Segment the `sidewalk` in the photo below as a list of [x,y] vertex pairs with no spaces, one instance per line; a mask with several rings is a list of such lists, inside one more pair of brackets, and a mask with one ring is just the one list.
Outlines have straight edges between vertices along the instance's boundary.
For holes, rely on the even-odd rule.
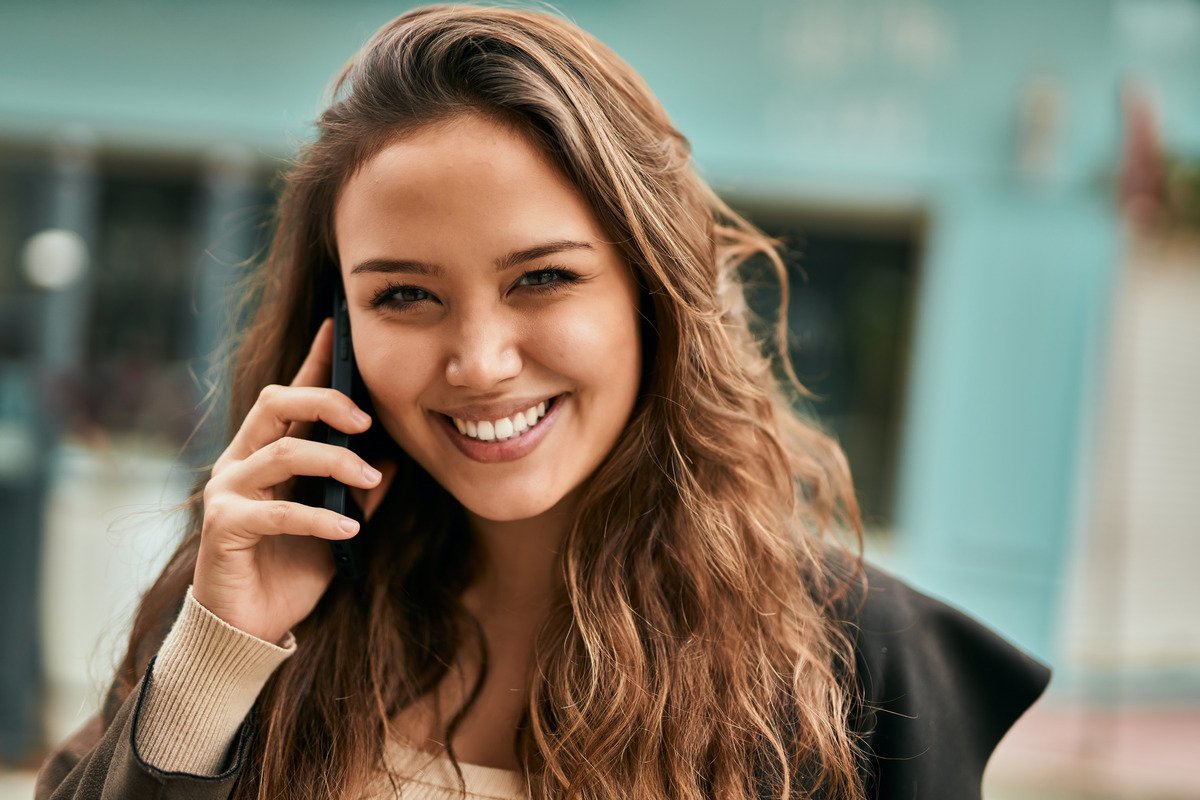
[[0,800],[29,800],[33,797],[34,783],[34,772],[6,772],[0,771]]
[[1125,710],[1086,709],[1043,703],[1034,707],[1009,733],[989,765],[986,798],[990,800],[1058,798],[1069,800],[1200,800],[1200,707],[1156,708]]

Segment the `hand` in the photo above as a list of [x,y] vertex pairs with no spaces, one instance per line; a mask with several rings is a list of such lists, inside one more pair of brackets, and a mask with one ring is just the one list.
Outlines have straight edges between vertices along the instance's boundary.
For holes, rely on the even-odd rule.
[[396,470],[392,463],[372,467],[351,450],[303,438],[317,419],[344,433],[357,434],[369,429],[372,419],[342,393],[326,387],[332,360],[332,320],[325,320],[291,386],[266,386],[232,441],[216,463],[204,491],[204,515],[193,588],[195,599],[230,625],[274,644],[311,612],[336,573],[326,540],[347,539],[358,533],[359,523],[330,510],[289,501],[285,490],[295,476],[330,476],[353,488],[366,519],[380,504]]

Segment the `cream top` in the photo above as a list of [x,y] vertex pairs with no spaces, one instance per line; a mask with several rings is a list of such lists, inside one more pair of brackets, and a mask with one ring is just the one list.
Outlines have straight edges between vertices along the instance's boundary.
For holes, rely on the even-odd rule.
[[[291,634],[278,646],[233,628],[202,606],[189,589],[179,616],[159,652],[138,720],[135,745],[141,759],[162,771],[216,776],[224,763],[240,727],[270,675],[296,650]],[[519,772],[460,763],[466,793],[461,795],[459,781],[448,758],[419,751],[392,741],[385,752],[387,768],[404,788],[404,797],[419,800],[448,800],[465,796],[469,800],[527,800],[529,796],[524,776]],[[382,773],[369,798],[395,797],[391,781]]]

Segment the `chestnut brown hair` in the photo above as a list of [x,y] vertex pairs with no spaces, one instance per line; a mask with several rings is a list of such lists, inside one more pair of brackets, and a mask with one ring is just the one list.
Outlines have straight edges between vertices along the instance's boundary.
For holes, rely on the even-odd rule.
[[[852,646],[832,604],[850,573],[832,568],[830,532],[861,533],[847,464],[835,442],[793,413],[772,361],[750,331],[738,270],[752,258],[773,268],[787,297],[786,273],[771,241],[726,206],[692,170],[688,144],[636,72],[598,41],[563,19],[531,11],[439,5],[409,12],[382,27],[343,70],[313,140],[286,178],[272,244],[258,275],[254,315],[234,354],[231,382],[231,422],[236,430],[265,384],[290,382],[324,316],[338,271],[332,219],[339,192],[350,176],[389,142],[414,130],[464,114],[481,114],[510,123],[544,151],[581,192],[634,271],[643,296],[645,364],[640,398],[619,442],[585,487],[577,518],[560,551],[564,593],[539,639],[526,713],[513,744],[535,798],[858,797],[862,792],[849,716],[853,703]],[[436,687],[473,628],[458,598],[472,577],[471,542],[459,505],[418,466],[398,452],[401,474],[361,536],[370,549],[370,574],[359,584],[335,581],[310,617],[297,627],[298,652],[275,673],[259,699],[256,728],[236,798],[360,797],[381,772],[391,719]],[[163,638],[193,576],[202,512],[197,494],[189,535],[143,601],[119,679],[127,694]],[[790,376],[781,334],[775,361]]]

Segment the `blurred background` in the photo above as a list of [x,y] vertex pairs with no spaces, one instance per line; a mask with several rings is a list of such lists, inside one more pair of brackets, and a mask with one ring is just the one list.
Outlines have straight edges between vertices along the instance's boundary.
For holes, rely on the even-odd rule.
[[[798,373],[820,397],[812,406],[847,449],[868,520],[867,556],[986,621],[1056,668],[1048,695],[1007,738],[988,772],[988,798],[1200,798],[1200,351],[1200,0],[561,0],[555,6],[614,49],[643,74],[693,145],[697,167],[733,206],[786,243],[796,283],[789,311]],[[211,0],[207,2],[8,0],[0,6],[0,545],[0,798],[28,796],[39,759],[97,708],[137,599],[179,538],[183,519],[174,510],[219,442],[205,430],[191,443],[215,351],[230,326],[231,289],[266,237],[275,179],[310,132],[330,77],[376,28],[411,4],[340,0]]]

